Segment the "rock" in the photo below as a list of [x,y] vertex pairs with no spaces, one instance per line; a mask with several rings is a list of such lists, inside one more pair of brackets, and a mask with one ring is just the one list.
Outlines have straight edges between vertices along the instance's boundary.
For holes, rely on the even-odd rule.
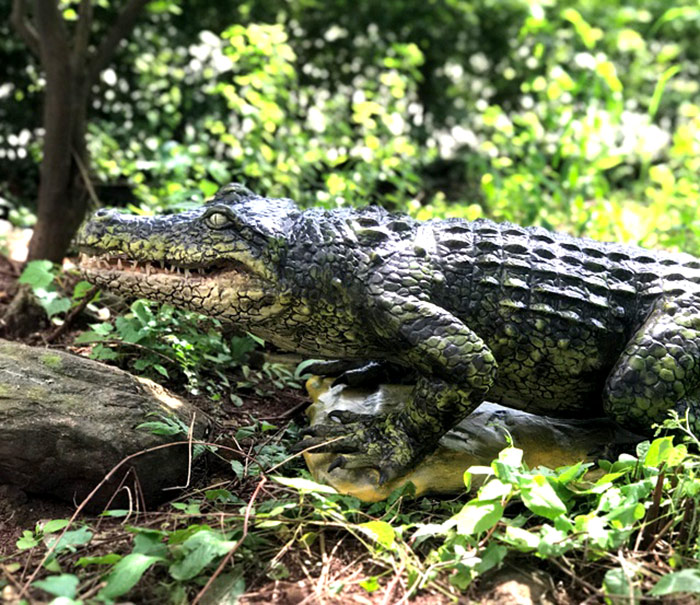
[[[194,439],[203,439],[211,423],[203,412],[154,383],[100,363],[61,351],[28,346],[0,339],[0,483],[15,486],[29,494],[47,495],[78,503],[121,461],[128,456],[165,443],[187,440],[186,433],[169,436],[156,435],[137,426],[145,422],[158,419],[153,414],[177,418],[188,428],[194,417]],[[176,492],[162,490],[185,484],[188,474],[189,458],[188,445],[175,445],[137,456],[127,462],[91,501],[91,509],[104,507],[128,472],[125,484],[135,505],[140,496],[134,489],[135,484],[148,505],[174,497]],[[121,490],[121,502],[114,501],[110,506],[121,507],[128,501],[125,490]]]

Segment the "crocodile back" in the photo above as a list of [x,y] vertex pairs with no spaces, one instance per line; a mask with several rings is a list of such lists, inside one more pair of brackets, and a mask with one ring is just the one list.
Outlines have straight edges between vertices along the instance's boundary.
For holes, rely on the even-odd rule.
[[556,318],[572,325],[629,336],[643,321],[656,301],[664,294],[672,296],[691,291],[700,291],[700,260],[689,255],[650,250],[630,245],[600,242],[586,238],[577,238],[536,227],[525,228],[508,223],[496,223],[486,220],[470,222],[456,219],[432,223],[439,252],[437,264],[446,279],[441,302],[457,314],[473,320],[489,322],[517,314],[531,318]]

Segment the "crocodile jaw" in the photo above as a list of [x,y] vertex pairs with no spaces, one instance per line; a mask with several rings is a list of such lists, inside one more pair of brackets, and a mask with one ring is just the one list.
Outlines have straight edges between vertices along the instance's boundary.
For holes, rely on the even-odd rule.
[[104,254],[93,256],[82,253],[79,264],[83,277],[91,283],[130,297],[140,297],[185,308],[211,316],[231,321],[243,326],[252,326],[280,313],[283,308],[269,281],[247,270],[241,263],[230,263],[230,267],[186,268],[164,262],[137,260]]

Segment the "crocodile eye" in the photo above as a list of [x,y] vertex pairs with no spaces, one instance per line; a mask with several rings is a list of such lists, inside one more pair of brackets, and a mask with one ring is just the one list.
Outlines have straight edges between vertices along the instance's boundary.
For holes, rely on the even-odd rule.
[[221,229],[229,226],[232,222],[229,216],[222,212],[213,212],[205,217],[205,221],[208,226],[214,229]]

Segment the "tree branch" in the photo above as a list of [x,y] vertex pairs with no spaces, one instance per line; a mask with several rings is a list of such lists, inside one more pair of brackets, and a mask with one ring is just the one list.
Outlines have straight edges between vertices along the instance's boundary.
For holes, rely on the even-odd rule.
[[78,22],[74,40],[73,55],[72,59],[74,68],[77,72],[85,63],[89,41],[93,15],[93,6],[91,0],[81,0],[78,12]]
[[40,57],[40,53],[39,38],[36,31],[26,16],[27,10],[26,4],[24,0],[14,0],[10,19],[13,26],[16,31],[21,37],[30,50],[36,57]]
[[142,10],[150,0],[129,0],[119,15],[116,21],[104,37],[95,54],[88,69],[88,83],[90,84],[95,82],[101,73],[110,63],[117,49],[119,43],[123,38],[127,37],[135,25],[138,18]]

